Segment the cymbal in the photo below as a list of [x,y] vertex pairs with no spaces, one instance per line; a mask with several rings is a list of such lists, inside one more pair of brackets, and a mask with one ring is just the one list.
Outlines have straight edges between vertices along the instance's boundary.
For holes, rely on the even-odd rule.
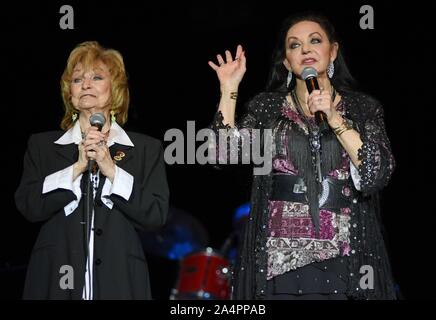
[[170,206],[167,223],[163,227],[156,231],[152,232],[138,232],[145,252],[172,260],[178,260],[191,253],[203,249],[208,245],[209,239],[208,233],[200,221],[190,214],[180,209]]

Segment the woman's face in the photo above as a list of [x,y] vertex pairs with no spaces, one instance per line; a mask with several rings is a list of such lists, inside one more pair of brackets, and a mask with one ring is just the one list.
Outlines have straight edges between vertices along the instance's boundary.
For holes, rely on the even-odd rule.
[[336,59],[338,47],[338,43],[330,43],[330,42],[325,32],[318,23],[310,21],[302,21],[294,25],[288,30],[285,41],[286,51],[286,57],[284,61],[284,65],[288,70],[292,70],[298,77],[305,67],[312,67],[316,69],[319,75],[324,75],[328,65]]
[[82,64],[78,63],[74,68],[70,88],[72,105],[80,111],[89,111],[92,113],[100,111],[110,106],[111,98],[111,76],[109,71],[105,64],[99,62],[90,70],[84,70]]

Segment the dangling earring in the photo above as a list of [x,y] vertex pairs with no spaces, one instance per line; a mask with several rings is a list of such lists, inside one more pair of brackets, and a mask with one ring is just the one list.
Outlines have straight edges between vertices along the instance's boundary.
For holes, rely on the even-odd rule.
[[291,70],[289,70],[287,78],[287,86],[288,88],[292,80],[293,74]]
[[71,116],[72,118],[72,122],[75,122],[76,121],[78,117],[78,113],[75,112],[71,114],[73,115]]
[[112,110],[110,112],[111,117],[111,121],[112,123],[116,122],[115,112]]
[[333,76],[334,75],[334,71],[335,71],[333,62],[332,62],[328,65],[327,69],[327,73],[329,78],[331,79]]

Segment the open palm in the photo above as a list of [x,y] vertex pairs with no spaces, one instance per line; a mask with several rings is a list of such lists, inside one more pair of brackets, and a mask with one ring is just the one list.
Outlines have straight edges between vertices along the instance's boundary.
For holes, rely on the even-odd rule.
[[229,50],[225,50],[225,62],[222,56],[218,54],[217,57],[218,65],[217,65],[211,61],[208,62],[209,66],[216,72],[222,88],[229,88],[236,89],[239,85],[240,81],[241,82],[246,70],[246,60],[245,53],[241,45],[238,45],[236,52],[235,59],[233,59],[231,54]]

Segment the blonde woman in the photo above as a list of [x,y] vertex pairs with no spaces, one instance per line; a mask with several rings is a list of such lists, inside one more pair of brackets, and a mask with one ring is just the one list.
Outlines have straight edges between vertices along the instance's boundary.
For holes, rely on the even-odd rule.
[[[30,258],[25,284],[23,298],[29,299],[151,299],[151,294],[147,264],[135,228],[152,229],[164,225],[167,215],[169,193],[167,183],[161,143],[157,140],[142,134],[124,131],[122,127],[127,120],[129,101],[129,91],[123,59],[118,51],[104,48],[96,42],[85,42],[78,45],[71,53],[61,80],[61,90],[65,111],[61,124],[62,131],[54,131],[35,134],[30,137],[24,159],[22,180],[15,196],[17,208],[30,222],[44,222]],[[91,231],[86,238],[84,213],[85,201],[85,183],[89,178],[93,190]],[[102,113],[106,120],[101,131],[90,124],[90,116],[96,113]],[[89,159],[96,161],[94,167],[88,172],[87,167]]]

